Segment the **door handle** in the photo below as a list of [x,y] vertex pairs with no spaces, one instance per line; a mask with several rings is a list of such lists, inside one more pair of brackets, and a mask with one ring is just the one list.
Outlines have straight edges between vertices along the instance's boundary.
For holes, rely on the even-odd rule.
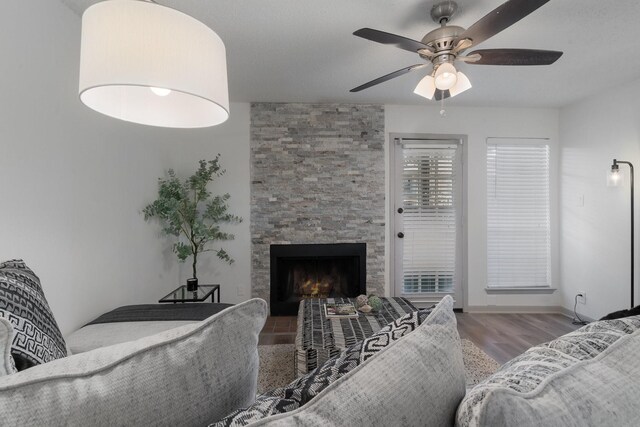
[[404,233],[402,232],[400,232],[397,234],[398,238],[404,238]]
[[400,215],[401,214],[404,212],[404,209],[402,208],[398,208],[397,211]]

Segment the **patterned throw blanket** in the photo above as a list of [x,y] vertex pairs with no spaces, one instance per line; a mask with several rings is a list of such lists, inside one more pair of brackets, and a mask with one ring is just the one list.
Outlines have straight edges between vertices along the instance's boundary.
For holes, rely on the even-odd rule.
[[150,304],[122,306],[104,314],[90,322],[85,326],[96,324],[120,322],[161,321],[201,321],[227,308],[232,306],[232,304],[217,303],[183,303],[179,304]]
[[295,360],[297,376],[301,376],[323,364],[329,359],[337,355],[343,350],[364,339],[369,337],[391,322],[409,313],[418,310],[406,298],[381,298],[383,305],[379,312],[366,314],[360,313],[359,318],[349,319],[327,319],[324,310],[324,303],[340,303],[351,302],[355,304],[355,298],[350,298],[308,299],[301,302],[299,310]]

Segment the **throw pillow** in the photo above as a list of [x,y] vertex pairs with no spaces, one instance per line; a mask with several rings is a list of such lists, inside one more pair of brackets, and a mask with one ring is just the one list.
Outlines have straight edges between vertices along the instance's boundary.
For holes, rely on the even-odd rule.
[[221,427],[242,426],[269,416],[294,410],[308,402],[335,381],[397,340],[416,329],[430,313],[432,308],[409,313],[402,317],[388,324],[370,337],[358,342],[323,364],[309,373],[295,380],[287,386],[273,390],[257,397],[256,402],[248,408],[241,409],[229,415],[223,419],[211,425],[213,427]]
[[[253,406],[244,411],[239,411],[220,421],[215,427],[247,425],[271,425],[268,421],[277,419],[285,425],[295,424],[326,425],[390,425],[391,416],[404,417],[391,410],[387,415],[377,414],[388,405],[394,406],[396,399],[406,399],[412,386],[421,391],[426,385],[419,382],[435,378],[436,374],[419,371],[415,372],[410,368],[396,377],[394,371],[412,366],[416,358],[422,360],[422,356],[415,354],[430,347],[423,339],[432,333],[439,335],[442,324],[446,327],[449,340],[443,339],[441,350],[446,347],[448,354],[442,360],[451,360],[451,367],[456,373],[448,378],[448,385],[443,387],[438,404],[442,404],[452,395],[456,406],[464,394],[465,385],[459,338],[455,329],[455,317],[452,310],[453,299],[445,298],[439,305],[431,309],[410,313],[391,323],[377,333],[346,350],[309,374],[296,380],[288,386],[260,396]],[[359,399],[350,393],[355,388],[362,387],[357,393],[366,401],[358,402],[363,405],[355,409],[349,402],[351,398]],[[323,401],[335,410],[333,415],[322,410],[320,416],[316,409],[325,403],[315,404],[318,400]],[[396,395],[387,386],[398,387],[405,381],[407,374],[411,377],[406,383],[407,388],[403,389]],[[378,357],[396,358],[388,367],[376,362]],[[455,406],[440,412],[445,418],[452,419],[455,412]],[[400,344],[412,338],[418,331],[422,331],[417,342],[406,346]],[[353,381],[346,379],[358,370],[362,370]],[[425,415],[419,409],[416,416],[421,417]],[[423,357],[430,358],[429,351],[425,351]],[[340,392],[328,392],[337,386]],[[338,409],[332,405],[341,406],[342,399],[345,406]],[[431,415],[426,415],[425,420],[433,419]],[[352,384],[340,385],[344,381]],[[450,372],[447,368],[440,372]],[[282,414],[275,417],[269,417],[276,414]],[[372,382],[365,386],[366,381]]]
[[640,393],[640,365],[637,360],[640,349],[640,316],[616,320],[598,321],[550,342],[532,348],[504,365],[499,371],[476,386],[468,393],[458,409],[456,426],[515,425],[522,427],[537,426],[635,425],[637,421],[637,404]]
[[307,404],[296,410],[264,419],[251,424],[252,427],[263,426],[269,427],[299,425],[316,427],[332,425],[361,426],[437,426],[452,425],[457,407],[465,392],[465,376],[460,339],[457,331],[452,297],[446,296],[419,327],[405,337],[394,342],[331,384]]
[[0,377],[0,405],[3,425],[120,425],[124,426],[145,425],[205,425],[212,419],[219,419],[238,408],[247,406],[254,400],[257,385],[258,361],[257,342],[267,314],[266,302],[254,299],[227,309],[203,321],[163,332],[134,341],[97,349],[50,362],[12,375]]
[[65,342],[42,290],[39,278],[22,260],[10,260],[0,264],[0,316],[9,320],[13,326],[14,336],[11,351],[18,370],[23,370],[30,367],[64,357],[67,353]]
[[0,317],[0,376],[8,375],[17,372],[13,358],[11,354],[11,345],[13,337],[13,329],[9,321]]

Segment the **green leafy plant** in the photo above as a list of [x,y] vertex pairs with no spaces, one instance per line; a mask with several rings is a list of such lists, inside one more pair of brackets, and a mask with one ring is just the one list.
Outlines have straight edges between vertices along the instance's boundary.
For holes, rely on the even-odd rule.
[[160,223],[165,234],[178,237],[178,241],[173,246],[173,251],[177,256],[180,262],[184,262],[189,256],[193,257],[192,263],[193,277],[197,279],[197,266],[198,256],[205,252],[215,252],[219,259],[231,265],[234,261],[224,249],[212,247],[214,242],[233,240],[235,235],[225,232],[221,228],[221,224],[236,224],[242,222],[242,218],[228,212],[230,195],[226,194],[213,196],[207,188],[208,184],[223,175],[226,171],[222,169],[219,162],[220,154],[215,159],[210,161],[200,160],[198,169],[193,175],[182,181],[178,178],[173,169],[168,169],[166,178],[159,178],[158,198],[143,209],[145,220],[157,219]]

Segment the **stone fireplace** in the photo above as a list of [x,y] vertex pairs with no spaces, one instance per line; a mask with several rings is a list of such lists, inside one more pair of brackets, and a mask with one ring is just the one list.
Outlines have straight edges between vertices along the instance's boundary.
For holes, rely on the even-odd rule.
[[[251,108],[250,144],[251,167],[250,197],[251,201],[251,295],[272,302],[272,291],[275,281],[272,270],[271,250],[274,245],[341,244],[366,243],[364,266],[359,273],[365,275],[366,292],[384,295],[385,237],[385,204],[384,109],[383,105],[271,103],[252,103]],[[309,284],[298,292],[317,295],[323,291],[321,282]],[[297,281],[317,280],[310,274],[293,271]],[[315,266],[320,271],[347,268],[339,265],[330,266]]]
[[356,297],[361,294],[366,294],[366,244],[359,243],[349,244],[307,244],[285,245],[270,245],[270,267],[271,273],[270,306],[272,315],[295,315],[298,310],[299,302],[304,298]]

